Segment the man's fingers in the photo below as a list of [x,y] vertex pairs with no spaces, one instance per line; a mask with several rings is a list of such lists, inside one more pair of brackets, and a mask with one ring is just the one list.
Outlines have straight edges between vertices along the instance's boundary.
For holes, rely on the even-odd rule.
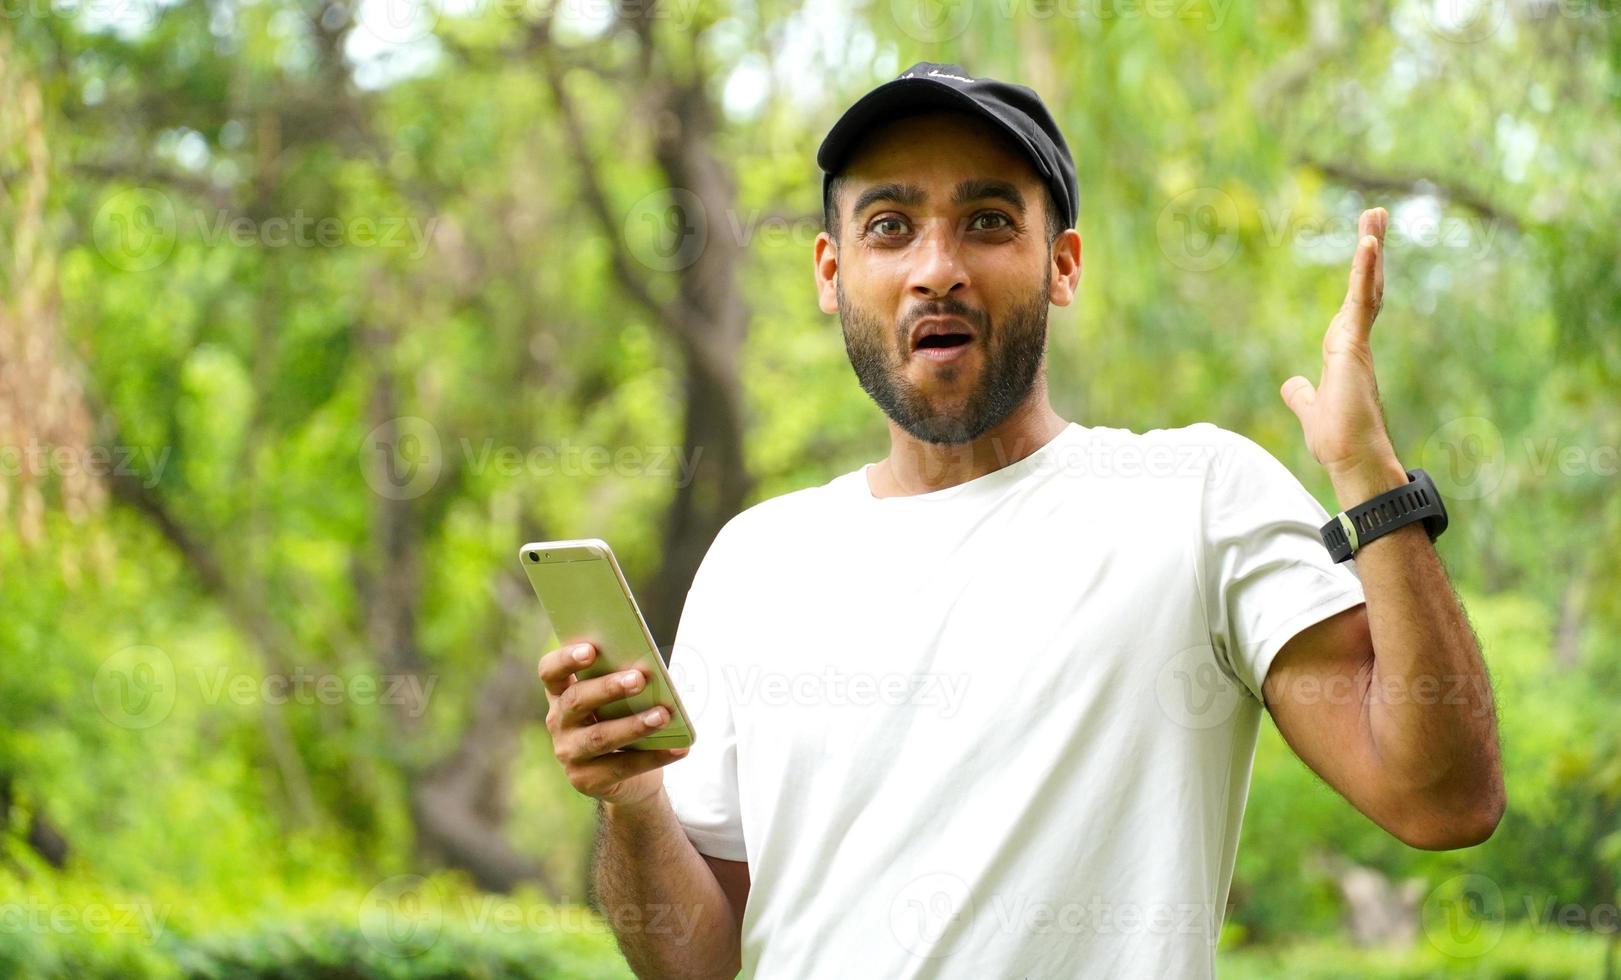
[[1383,243],[1388,225],[1388,213],[1382,206],[1362,211],[1359,217],[1358,234],[1359,239],[1368,235],[1373,235]]
[[1345,307],[1352,315],[1352,325],[1359,339],[1366,340],[1381,308],[1384,282],[1383,267],[1384,241],[1389,219],[1388,212],[1381,207],[1362,211],[1358,224],[1358,241],[1353,261]]
[[1345,303],[1353,331],[1359,339],[1367,339],[1381,302],[1382,287],[1376,284],[1376,268],[1380,260],[1381,247],[1376,237],[1369,233],[1359,240],[1351,271]]
[[566,645],[548,652],[540,658],[538,668],[539,675],[549,695],[554,698],[559,697],[573,684],[573,672],[591,663],[595,657],[594,647],[588,643]]
[[659,749],[655,750],[638,750],[610,754],[591,761],[571,766],[569,770],[570,781],[576,790],[587,795],[596,796],[614,785],[631,777],[664,766],[687,755],[686,749]]
[[1379,244],[1374,265],[1374,301],[1376,310],[1382,307],[1382,298],[1384,287],[1384,258],[1386,247],[1385,234],[1388,218],[1382,217],[1379,224],[1379,231],[1377,235]]
[[566,728],[582,725],[600,706],[625,698],[642,690],[646,685],[647,677],[638,670],[627,670],[604,676],[579,681],[571,687],[561,702],[560,726]]
[[1304,413],[1311,409],[1315,401],[1315,390],[1309,380],[1302,376],[1297,375],[1286,380],[1281,387],[1280,393],[1287,406],[1304,422]]
[[571,730],[558,754],[568,763],[585,764],[624,747],[629,743],[653,733],[668,725],[671,718],[670,709],[662,704],[654,708],[622,718],[606,720]]

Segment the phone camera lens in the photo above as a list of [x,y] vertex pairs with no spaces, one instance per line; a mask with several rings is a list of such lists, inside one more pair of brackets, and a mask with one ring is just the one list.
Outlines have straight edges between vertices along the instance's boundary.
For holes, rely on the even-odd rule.
[[538,553],[534,552],[528,553],[529,558],[532,563],[539,563],[540,557]]

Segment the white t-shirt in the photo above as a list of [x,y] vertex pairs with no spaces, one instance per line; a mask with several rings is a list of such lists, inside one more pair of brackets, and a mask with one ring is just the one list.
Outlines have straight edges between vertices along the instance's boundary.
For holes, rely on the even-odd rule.
[[1259,722],[1261,685],[1275,652],[1301,629],[1365,601],[1355,570],[1331,560],[1317,533],[1329,514],[1285,467],[1249,438],[1207,423],[1139,432],[1074,424],[1033,454],[982,477],[934,493],[875,499],[864,467],[822,485],[770,499],[734,517],[717,536],[690,589],[670,661],[698,735],[690,756],[664,768],[666,790],[683,828],[700,853],[749,863],[751,886],[742,927],[742,976],[778,980],[844,978],[1209,977],[1227,899]]

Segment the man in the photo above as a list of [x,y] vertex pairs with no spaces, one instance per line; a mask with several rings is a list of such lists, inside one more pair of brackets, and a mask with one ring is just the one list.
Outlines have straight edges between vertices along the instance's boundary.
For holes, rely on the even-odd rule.
[[853,105],[820,147],[828,223],[813,252],[821,309],[839,314],[855,375],[889,420],[891,451],[883,461],[745,510],[721,531],[692,583],[670,663],[698,736],[689,752],[614,752],[668,719],[597,721],[591,710],[640,687],[611,678],[576,681],[572,648],[542,657],[555,750],[576,789],[601,800],[598,895],[632,967],[648,977],[1187,977],[1212,976],[1262,706],[1300,757],[1370,819],[1415,848],[1459,848],[1487,839],[1505,807],[1491,698],[1478,648],[1431,544],[1438,502],[1384,507],[1381,527],[1352,508],[1409,484],[1385,431],[1368,340],[1382,292],[1383,209],[1363,213],[1346,302],[1328,327],[1320,385],[1291,377],[1280,390],[1347,511],[1355,566],[1335,561],[1318,530],[1329,515],[1283,466],[1251,440],[1207,423],[1142,433],[1065,422],[1049,406],[1043,358],[1048,307],[1072,302],[1082,267],[1074,167],[1062,135],[1033,91],[922,63]]

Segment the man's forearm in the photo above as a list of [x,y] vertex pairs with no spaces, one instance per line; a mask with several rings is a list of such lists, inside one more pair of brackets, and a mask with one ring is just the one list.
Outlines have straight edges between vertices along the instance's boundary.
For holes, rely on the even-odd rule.
[[[1488,836],[1502,813],[1504,795],[1492,698],[1484,663],[1476,639],[1431,541],[1420,521],[1387,534],[1359,549],[1354,560],[1365,592],[1374,659],[1365,706],[1367,729],[1385,776],[1417,810],[1438,824],[1430,830],[1440,845],[1453,834],[1466,840]],[[1395,460],[1377,470],[1335,475],[1334,485],[1341,508],[1347,509],[1409,481]]]
[[611,925],[623,954],[637,976],[663,978],[734,978],[740,969],[739,929],[729,902],[713,872],[682,831],[665,794],[661,792],[646,804],[631,808],[600,804],[594,872],[598,908]]

